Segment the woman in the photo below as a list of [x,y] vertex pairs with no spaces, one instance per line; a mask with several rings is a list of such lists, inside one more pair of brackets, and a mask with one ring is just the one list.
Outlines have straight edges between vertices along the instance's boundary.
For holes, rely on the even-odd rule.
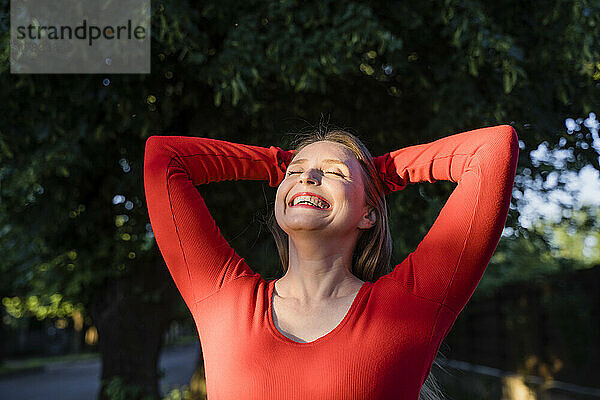
[[[432,142],[399,149],[374,159],[355,136],[340,131],[303,143],[295,152],[195,137],[173,136],[151,136],[146,143],[144,181],[151,224],[159,247],[174,280],[194,318],[203,349],[208,399],[417,399],[440,344],[475,289],[495,249],[506,220],[518,156],[518,139],[513,127],[504,125],[459,133]],[[195,185],[217,181],[241,179],[264,180],[277,189],[275,212],[278,246],[286,274],[282,278],[266,281],[246,264],[222,237]],[[385,194],[405,188],[409,184],[447,180],[458,183],[427,235],[408,257],[390,272],[386,271],[392,245],[388,234]]]

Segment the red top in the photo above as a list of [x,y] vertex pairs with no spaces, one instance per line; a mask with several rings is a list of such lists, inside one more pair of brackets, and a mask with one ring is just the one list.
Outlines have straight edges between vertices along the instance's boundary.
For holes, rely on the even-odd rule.
[[408,184],[448,180],[458,183],[430,230],[414,251],[390,273],[373,283],[365,281],[340,325],[325,335],[309,343],[296,342],[283,335],[273,324],[271,302],[275,280],[266,281],[251,269],[222,236],[195,185],[224,180],[265,180],[274,188],[281,182],[293,153],[273,146],[268,148],[197,137],[171,136],[152,136],[146,141],[144,173],[146,200],[155,238],[172,276],[196,323],[203,351],[208,399],[287,399],[417,399],[440,344],[476,287],[497,245],[506,220],[518,158],[518,139],[513,127],[502,125],[455,134],[432,142],[403,148],[376,158],[375,163],[389,191],[401,190]]

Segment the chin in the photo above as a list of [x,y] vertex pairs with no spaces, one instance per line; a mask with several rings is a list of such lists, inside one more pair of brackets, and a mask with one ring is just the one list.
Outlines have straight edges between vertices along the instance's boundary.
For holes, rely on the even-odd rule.
[[293,235],[295,233],[303,231],[314,231],[323,230],[324,224],[313,221],[308,220],[305,218],[294,218],[291,220],[287,220],[282,223],[278,221],[280,228],[289,235]]

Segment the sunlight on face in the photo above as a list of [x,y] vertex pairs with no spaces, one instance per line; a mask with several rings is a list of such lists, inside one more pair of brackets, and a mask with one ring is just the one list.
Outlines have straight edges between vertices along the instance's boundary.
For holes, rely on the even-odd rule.
[[285,177],[277,189],[275,205],[275,216],[280,227],[291,237],[302,231],[318,231],[322,235],[335,236],[352,234],[362,227],[361,221],[368,208],[365,203],[365,191],[361,166],[352,152],[341,144],[328,141],[320,141],[308,145],[298,152],[288,167]]

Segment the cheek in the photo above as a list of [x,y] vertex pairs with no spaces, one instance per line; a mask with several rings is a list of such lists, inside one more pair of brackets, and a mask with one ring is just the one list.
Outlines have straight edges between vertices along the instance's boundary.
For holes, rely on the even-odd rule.
[[364,188],[358,186],[353,186],[345,188],[344,194],[346,205],[351,212],[361,212],[365,204],[366,199],[364,193]]
[[281,212],[283,210],[285,199],[286,194],[288,191],[287,185],[283,181],[278,187],[276,192],[275,203],[275,213]]
[[289,182],[285,182],[287,181],[285,180],[280,183],[281,184],[277,187],[276,194],[276,199],[280,199],[280,200],[284,198],[286,194],[289,190]]

